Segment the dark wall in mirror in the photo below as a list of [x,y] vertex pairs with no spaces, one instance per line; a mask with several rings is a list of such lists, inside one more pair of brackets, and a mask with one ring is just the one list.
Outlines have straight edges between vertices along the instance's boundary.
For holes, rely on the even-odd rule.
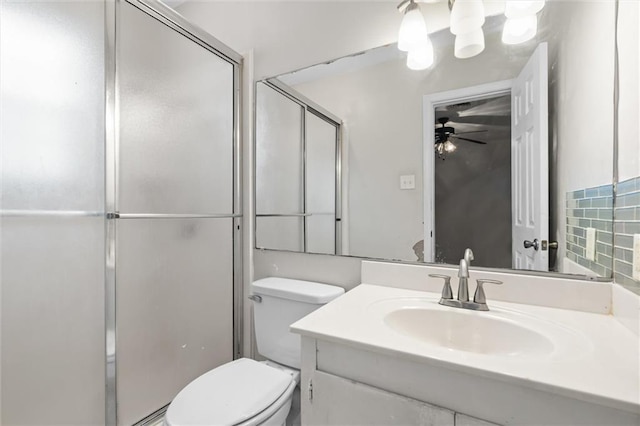
[[[547,217],[548,231],[545,241],[558,241],[558,250],[550,250],[542,270],[610,277],[612,273],[613,241],[612,202],[613,150],[614,2],[549,2],[539,15],[539,32],[535,39],[523,45],[507,46],[500,39],[504,19],[501,15],[488,17],[484,27],[486,48],[480,55],[463,61],[453,56],[453,37],[447,29],[432,34],[437,63],[426,71],[411,71],[406,66],[406,57],[393,46],[386,46],[354,56],[279,76],[275,80],[290,88],[292,92],[327,110],[341,121],[341,164],[340,231],[336,236],[337,254],[407,261],[433,260],[456,264],[455,253],[438,256],[438,245],[443,248],[455,239],[462,241],[506,221],[479,204],[471,207],[458,205],[458,226],[448,224],[448,229],[460,231],[440,243],[435,235],[435,250],[429,251],[432,235],[425,223],[429,223],[428,186],[434,175],[434,167],[428,162],[440,159],[435,149],[423,149],[428,131],[433,133],[437,122],[427,123],[423,104],[427,95],[515,79],[538,46],[546,42],[548,49],[548,173]],[[477,244],[477,266],[508,267],[514,260],[497,260],[484,253],[490,250],[512,252],[512,240],[490,233],[494,237],[484,248]],[[496,121],[511,122],[504,112],[494,108],[475,116],[452,114],[449,121],[463,126],[458,132],[480,129],[479,115],[493,117],[492,131],[499,133]],[[447,177],[441,177],[439,189],[476,195],[471,184],[488,176],[479,174],[453,186]],[[460,163],[455,167],[472,166],[471,160],[463,161],[463,147],[437,165]],[[499,136],[480,133],[475,138],[487,143],[473,148],[494,149],[500,142]],[[439,210],[444,201],[435,201],[436,233],[442,217],[456,208],[456,202]],[[508,177],[492,182],[497,191],[511,186]],[[486,172],[505,168],[490,161],[481,167]],[[588,251],[587,236],[594,235],[593,251]],[[279,248],[266,245],[258,243],[258,248]],[[255,233],[260,242],[260,228]],[[269,168],[269,162],[259,166]]]
[[451,126],[456,135],[450,135],[436,150],[435,173],[435,262],[456,264],[466,247],[473,247],[475,254],[474,264],[488,267],[511,268],[512,264],[511,141],[511,95],[503,95],[498,97],[440,106],[435,109],[435,116],[438,123],[437,130]]

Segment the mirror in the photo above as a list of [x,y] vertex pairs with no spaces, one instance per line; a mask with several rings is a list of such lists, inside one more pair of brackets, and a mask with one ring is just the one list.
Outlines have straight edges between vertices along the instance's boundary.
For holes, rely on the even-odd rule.
[[[505,15],[488,16],[484,25],[485,51],[470,59],[454,58],[454,37],[447,28],[431,34],[437,61],[429,70],[413,71],[406,67],[406,54],[389,45],[256,82],[256,247],[394,260],[457,263],[467,246],[475,251],[473,266],[537,270],[604,277],[612,277],[613,203],[613,109],[615,3],[611,2],[550,1],[538,15],[538,34],[531,42],[507,46],[500,41]],[[527,127],[517,126],[516,111],[531,110],[534,100],[537,117]]]
[[620,284],[640,295],[640,65],[639,61],[640,43],[640,2],[620,2],[618,26],[619,58],[620,77],[619,81],[618,162],[614,228],[615,236],[614,242],[615,282]]

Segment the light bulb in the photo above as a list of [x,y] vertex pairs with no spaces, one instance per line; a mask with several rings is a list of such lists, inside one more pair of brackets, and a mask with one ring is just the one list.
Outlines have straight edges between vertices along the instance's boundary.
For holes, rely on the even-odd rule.
[[433,65],[435,58],[433,46],[431,41],[428,37],[426,41],[416,46],[409,50],[407,58],[407,67],[412,70],[423,70],[428,68]]
[[510,18],[506,20],[503,30],[502,39],[503,43],[511,45],[523,43],[535,37],[537,30],[537,15],[530,15],[518,18]]
[[535,15],[543,8],[545,4],[545,0],[507,0],[505,8],[505,16],[508,18],[519,18],[527,16]]
[[444,144],[444,149],[447,153],[451,153],[455,151],[457,148],[458,147],[449,141],[451,140],[447,140]]
[[422,43],[428,38],[428,34],[426,24],[418,6],[412,2],[408,6],[400,26],[398,38],[398,49],[404,51],[408,51],[412,49],[412,47]]
[[454,52],[455,57],[462,59],[470,58],[479,54],[484,50],[485,46],[484,34],[482,28],[476,30],[468,33],[457,35],[455,39]]
[[452,34],[457,35],[467,33],[481,28],[485,21],[485,17],[484,6],[482,0],[456,0],[452,7],[450,21],[450,30]]

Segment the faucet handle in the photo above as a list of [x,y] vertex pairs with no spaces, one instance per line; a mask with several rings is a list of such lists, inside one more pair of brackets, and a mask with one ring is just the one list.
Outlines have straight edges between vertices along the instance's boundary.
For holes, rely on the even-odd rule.
[[495,284],[500,285],[504,283],[498,280],[488,279],[477,279],[477,286],[476,291],[474,297],[474,302],[480,304],[486,304],[486,296],[482,285],[486,283],[491,284]]
[[435,274],[429,274],[429,277],[436,278],[440,278],[444,280],[444,286],[442,290],[442,299],[453,299],[452,289],[451,287],[450,280],[451,282],[451,277],[447,275]]

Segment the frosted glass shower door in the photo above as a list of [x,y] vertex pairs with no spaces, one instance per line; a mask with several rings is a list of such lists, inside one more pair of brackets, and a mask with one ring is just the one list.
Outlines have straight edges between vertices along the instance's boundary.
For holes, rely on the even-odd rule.
[[1,215],[0,220],[0,279],[2,290],[0,312],[1,360],[0,425],[98,425],[104,422],[105,403],[104,294],[104,228],[104,114],[105,96],[104,5],[99,2],[52,2],[2,1],[0,5],[0,108],[2,121],[0,128]]
[[233,359],[234,149],[234,65],[128,3],[122,1],[118,10],[119,28],[117,45],[118,107],[118,161],[116,209],[119,215],[116,230],[116,297],[117,409],[118,424],[131,425],[169,403],[182,388],[199,375]]
[[337,126],[323,119],[311,112],[307,111],[306,116],[306,198],[306,212],[310,214],[306,219],[306,251],[313,253],[336,254],[336,170]]
[[257,247],[283,250],[304,251],[304,215],[303,172],[304,168],[303,133],[304,107],[281,93],[263,83],[257,83],[256,105],[256,243]]

